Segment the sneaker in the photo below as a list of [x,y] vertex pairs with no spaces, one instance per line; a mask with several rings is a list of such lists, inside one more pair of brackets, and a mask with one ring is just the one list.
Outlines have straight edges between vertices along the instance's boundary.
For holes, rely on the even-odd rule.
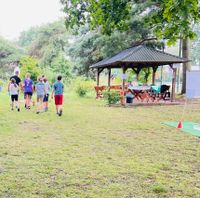
[[12,111],[15,109],[11,108],[11,112]]
[[20,108],[18,108],[17,111],[20,112]]
[[39,114],[41,112],[37,111],[36,114]]
[[60,109],[59,116],[62,116],[62,110],[61,111]]

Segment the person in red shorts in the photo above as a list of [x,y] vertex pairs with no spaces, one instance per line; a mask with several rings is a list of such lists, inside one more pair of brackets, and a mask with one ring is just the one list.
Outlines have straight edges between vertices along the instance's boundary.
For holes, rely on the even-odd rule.
[[56,111],[57,115],[62,116],[63,111],[62,107],[63,103],[63,99],[64,85],[61,81],[62,80],[62,76],[59,75],[57,78],[57,83],[56,81],[53,85],[52,94],[52,99],[54,95],[54,98],[56,107]]

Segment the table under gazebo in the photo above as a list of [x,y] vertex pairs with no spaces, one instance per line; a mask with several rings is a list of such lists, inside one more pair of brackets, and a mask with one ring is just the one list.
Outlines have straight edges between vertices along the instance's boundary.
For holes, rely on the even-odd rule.
[[[131,68],[136,73],[137,77],[142,69],[143,68],[151,68],[153,72],[152,73],[152,85],[156,84],[155,83],[155,77],[158,67],[167,65],[172,69],[173,73],[171,88],[172,88],[171,95],[171,102],[173,102],[175,97],[176,75],[176,71],[177,69],[175,65],[176,64],[187,62],[188,60],[182,58],[168,53],[151,48],[144,45],[139,45],[124,50],[110,58],[107,58],[89,67],[92,69],[96,69],[97,71],[97,81],[96,92],[98,89],[103,89],[112,87],[111,82],[111,69],[121,68],[122,70],[122,76],[125,76],[126,74],[127,69]],[[105,69],[109,70],[108,71],[108,85],[106,86],[100,86],[99,81],[100,83],[100,76],[101,72]],[[126,79],[122,77],[122,85],[117,87],[121,90],[123,97],[125,92],[127,88],[126,84],[125,86]],[[97,92],[97,94],[97,99],[99,96]]]

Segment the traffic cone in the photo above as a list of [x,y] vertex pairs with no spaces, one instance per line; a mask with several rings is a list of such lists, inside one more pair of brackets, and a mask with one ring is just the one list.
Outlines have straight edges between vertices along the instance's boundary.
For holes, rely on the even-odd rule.
[[182,123],[183,122],[179,121],[177,127],[178,129],[182,129]]

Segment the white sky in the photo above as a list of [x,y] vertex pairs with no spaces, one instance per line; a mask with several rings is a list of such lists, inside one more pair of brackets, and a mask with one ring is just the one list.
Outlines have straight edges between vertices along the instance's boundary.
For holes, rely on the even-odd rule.
[[59,1],[60,0],[0,0],[0,35],[5,37],[9,39],[14,39],[18,37],[20,33],[21,32],[28,29],[32,26],[35,26],[50,22],[52,22],[58,19],[64,15],[61,10],[62,6]]

